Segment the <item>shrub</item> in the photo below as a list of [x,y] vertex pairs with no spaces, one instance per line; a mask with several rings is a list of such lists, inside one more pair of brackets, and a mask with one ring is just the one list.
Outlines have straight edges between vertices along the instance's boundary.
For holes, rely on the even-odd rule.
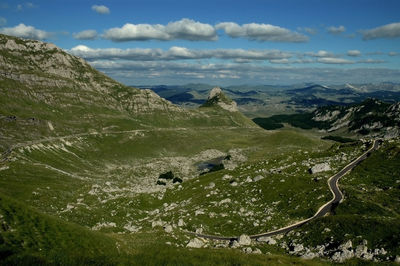
[[181,183],[184,181],[182,179],[178,177],[174,177],[173,182],[174,183],[178,183],[176,182]]
[[156,184],[158,185],[162,185],[164,186],[167,184],[163,181],[159,180],[158,179]]
[[169,171],[165,173],[159,175],[159,179],[163,179],[170,180],[174,178],[174,173],[173,175],[172,171]]

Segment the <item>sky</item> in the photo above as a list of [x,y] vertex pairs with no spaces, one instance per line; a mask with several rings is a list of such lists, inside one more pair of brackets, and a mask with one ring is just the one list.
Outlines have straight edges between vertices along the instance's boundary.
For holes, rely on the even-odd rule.
[[53,43],[70,53],[85,59],[94,67],[126,85],[181,85],[189,83],[203,83],[223,86],[247,84],[261,84],[282,85],[308,83],[330,84],[400,82],[400,0],[394,0],[195,0],[124,0],[93,1],[89,0],[34,0],[30,1],[0,0],[0,33]]

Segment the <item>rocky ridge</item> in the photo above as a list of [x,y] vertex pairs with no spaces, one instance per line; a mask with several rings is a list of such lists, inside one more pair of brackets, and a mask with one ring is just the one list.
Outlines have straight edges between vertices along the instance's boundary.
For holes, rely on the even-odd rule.
[[331,106],[319,108],[311,114],[314,121],[320,123],[326,132],[332,132],[340,130],[348,130],[359,134],[377,136],[387,138],[392,138],[400,135],[400,103],[389,104],[375,99],[368,99],[360,104],[349,106]]

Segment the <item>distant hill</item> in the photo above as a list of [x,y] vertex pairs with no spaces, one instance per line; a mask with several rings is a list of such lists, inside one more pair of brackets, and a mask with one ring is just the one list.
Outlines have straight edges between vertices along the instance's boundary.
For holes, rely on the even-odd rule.
[[361,103],[347,106],[336,105],[321,107],[310,113],[306,113],[289,115],[277,115],[266,118],[256,118],[252,120],[265,129],[274,129],[283,127],[283,123],[287,123],[293,126],[305,129],[315,128],[329,132],[343,131],[361,135],[374,135],[389,138],[395,137],[400,135],[400,102],[392,104],[383,102],[376,99],[368,98]]

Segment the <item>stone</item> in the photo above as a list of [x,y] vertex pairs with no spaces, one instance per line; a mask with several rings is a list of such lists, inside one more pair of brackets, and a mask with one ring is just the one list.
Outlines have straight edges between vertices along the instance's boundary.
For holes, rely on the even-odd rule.
[[249,236],[244,234],[240,235],[240,236],[238,240],[238,244],[241,246],[251,245],[249,244],[251,244],[251,240]]
[[255,254],[262,254],[262,251],[260,249],[256,248],[255,248],[252,253]]
[[256,175],[258,176],[254,177],[254,182],[260,181],[260,180],[264,179],[264,176],[260,175]]
[[202,239],[196,238],[192,239],[191,239],[186,246],[186,247],[191,248],[200,248],[204,246],[205,244],[205,243]]
[[275,245],[277,243],[276,240],[271,237],[267,237],[263,236],[265,237],[261,237],[257,239],[257,241],[264,242],[265,242],[270,245]]
[[397,255],[395,258],[394,262],[400,264],[400,255]]
[[295,244],[293,248],[293,252],[296,253],[298,253],[304,250],[304,246],[301,244]]
[[164,228],[165,232],[170,233],[174,230],[173,229],[171,225],[168,224],[164,226]]
[[178,222],[178,227],[181,227],[185,225],[185,221],[184,223],[183,219],[179,219]]
[[161,228],[164,224],[164,222],[160,220],[156,221],[153,221],[152,224],[152,228],[156,227],[157,226],[161,226]]

